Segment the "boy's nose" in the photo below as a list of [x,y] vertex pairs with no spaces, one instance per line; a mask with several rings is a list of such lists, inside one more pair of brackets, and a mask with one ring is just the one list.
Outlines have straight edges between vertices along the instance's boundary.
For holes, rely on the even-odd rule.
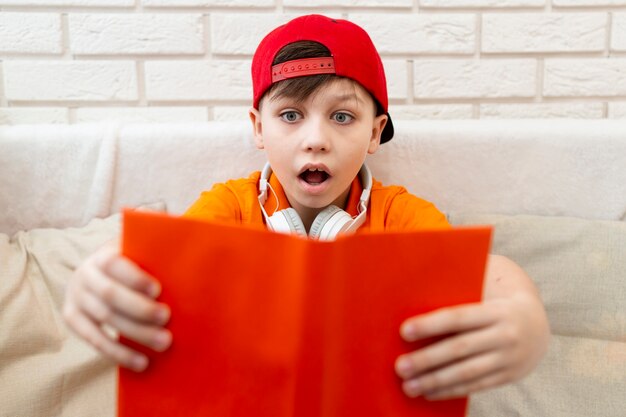
[[303,142],[303,147],[308,151],[328,151],[330,148],[330,128],[322,121],[317,120],[317,121],[312,120],[306,132],[306,135]]

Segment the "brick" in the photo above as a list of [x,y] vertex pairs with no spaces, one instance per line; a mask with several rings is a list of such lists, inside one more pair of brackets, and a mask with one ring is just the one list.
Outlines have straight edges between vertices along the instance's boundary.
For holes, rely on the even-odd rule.
[[614,13],[613,17],[611,37],[611,49],[618,51],[626,51],[626,13]]
[[615,96],[626,95],[626,59],[554,59],[545,61],[544,95],[553,97],[588,96]]
[[89,7],[93,6],[104,7],[134,7],[135,0],[0,0],[0,6],[70,6]]
[[195,60],[191,61],[152,61],[145,64],[147,98],[151,100],[251,100],[252,92],[250,70],[250,61],[238,60],[216,61],[206,61]]
[[5,94],[9,100],[31,100],[35,101],[56,100],[67,100],[71,101],[80,100],[106,101],[111,100],[138,100],[137,89],[136,68],[134,62],[122,61],[20,61],[4,61],[4,69],[6,90]]
[[10,108],[0,108],[0,125],[34,124],[64,124],[68,122],[68,110],[65,108],[18,108],[12,107]]
[[414,62],[414,98],[452,98],[515,97],[531,97],[535,95],[536,71],[536,61],[529,59],[504,59],[500,60],[422,60]]
[[216,13],[211,15],[210,19],[211,43],[211,52],[219,54],[244,55],[253,55],[259,43],[265,35],[278,26],[285,23],[299,15],[293,14],[288,14],[232,13]]
[[419,7],[432,8],[493,8],[516,7],[542,7],[546,5],[546,0],[419,0]]
[[0,53],[47,53],[58,54],[62,52],[61,20],[59,15],[47,13],[22,13],[0,12]]
[[407,98],[408,83],[407,62],[404,60],[395,60],[385,59],[383,62],[387,83],[388,97],[391,99],[403,99]]
[[552,5],[560,7],[570,7],[591,6],[595,7],[608,6],[622,6],[626,5],[626,0],[552,0]]
[[97,14],[73,14],[69,15],[70,40],[70,47],[72,52],[78,54],[198,54],[204,53],[202,16],[198,14]]
[[217,106],[213,108],[213,120],[220,121],[236,121],[249,120],[248,112],[251,106]]
[[519,104],[482,104],[480,107],[480,119],[520,119],[543,118],[561,118],[584,119],[596,119],[603,118],[603,103],[521,103]]
[[266,7],[275,6],[275,0],[141,0],[142,6],[153,7],[212,7]]
[[390,109],[389,112],[393,121],[400,120],[436,119],[471,119],[473,116],[473,112],[472,105],[468,104],[456,105],[447,105],[444,104],[440,105],[390,105]]
[[605,47],[607,16],[603,13],[552,13],[548,14],[536,13],[526,13],[510,14],[483,14],[482,33],[482,52],[578,52],[603,51]]
[[208,120],[208,111],[206,107],[107,107],[102,108],[79,108],[76,112],[76,121],[80,123],[90,122],[113,121],[117,121],[125,123],[165,123],[188,122],[202,122]]
[[609,103],[608,110],[609,108],[608,115],[611,120],[612,119],[626,119],[626,102],[616,102],[614,103]]
[[283,0],[283,5],[287,7],[310,7],[331,6],[354,7],[382,7],[386,8],[393,7],[402,7],[411,8],[413,5],[413,0],[388,0],[384,1],[376,0]]
[[367,31],[381,54],[390,53],[473,53],[475,48],[475,19],[473,15],[463,14],[436,15],[425,14],[350,14],[349,19],[360,25]]

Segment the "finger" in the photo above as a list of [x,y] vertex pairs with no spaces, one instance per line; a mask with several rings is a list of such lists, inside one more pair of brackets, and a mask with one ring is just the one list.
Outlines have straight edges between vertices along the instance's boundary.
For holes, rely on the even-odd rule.
[[148,358],[144,355],[129,348],[119,343],[104,332],[105,331],[78,311],[73,311],[69,308],[64,310],[64,315],[66,320],[74,332],[84,339],[105,356],[125,367],[139,372],[144,370],[148,364]]
[[119,248],[116,246],[107,246],[98,253],[94,261],[101,270],[114,279],[128,287],[145,294],[151,298],[155,298],[161,293],[161,287],[159,281],[147,273],[127,258],[119,254]]
[[491,388],[502,385],[510,381],[510,379],[504,371],[498,371],[491,374],[474,380],[424,394],[425,398],[432,400],[438,400],[458,398],[467,396],[475,392]]
[[431,369],[438,368],[449,363],[455,362],[461,359],[491,350],[499,346],[498,330],[493,327],[488,327],[483,329],[464,333],[444,339],[431,345],[413,352],[398,357],[395,366],[396,372],[401,378],[406,379],[415,377]]
[[501,358],[501,352],[489,352],[489,353],[478,355],[422,375],[416,378],[408,380],[403,383],[403,389],[408,396],[413,397],[446,389],[450,389],[455,386],[460,384],[464,384],[488,375],[500,370],[504,369]]
[[99,268],[92,264],[85,266],[82,282],[86,290],[121,314],[135,320],[158,325],[164,325],[169,320],[170,312],[169,307],[129,288],[105,275]]
[[151,348],[156,351],[163,351],[171,345],[172,338],[171,332],[159,326],[148,325],[131,320],[119,314],[89,292],[85,292],[81,301],[81,308],[87,316],[97,323],[102,323],[107,324],[118,331],[122,335],[134,341]]
[[401,325],[400,332],[403,339],[409,342],[425,338],[455,333],[487,326],[496,322],[497,317],[488,306],[479,303],[439,309],[433,312],[407,319]]

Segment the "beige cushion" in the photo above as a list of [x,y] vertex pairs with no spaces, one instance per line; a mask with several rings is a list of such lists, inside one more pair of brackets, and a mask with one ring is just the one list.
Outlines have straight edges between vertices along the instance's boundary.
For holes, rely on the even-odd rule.
[[562,217],[475,215],[451,216],[452,224],[495,224],[495,231],[492,252],[508,256],[522,266],[534,280],[543,296],[553,335],[547,356],[532,374],[518,383],[473,396],[470,402],[470,416],[564,416],[623,416],[626,409],[626,281],[626,222],[596,221]]
[[19,232],[11,238],[4,234],[0,235],[0,268],[3,272],[0,290],[0,347],[0,396],[2,400],[2,415],[13,416],[62,416],[113,415],[115,387],[115,368],[70,332],[63,322],[61,315],[65,285],[73,270],[82,260],[104,243],[114,238],[119,232],[119,214],[105,219],[95,219],[82,228],[56,229],[36,229],[26,232]]
[[[74,269],[85,258],[106,242],[117,237],[120,229],[120,215],[116,214],[105,219],[93,219],[85,227],[61,229],[35,229],[10,236],[0,234],[0,352],[0,416],[62,416],[66,417],[99,416],[114,416],[116,400],[116,373],[114,365],[100,356],[97,352],[69,331],[61,317],[65,286]],[[146,207],[155,210],[163,210],[163,203]]]

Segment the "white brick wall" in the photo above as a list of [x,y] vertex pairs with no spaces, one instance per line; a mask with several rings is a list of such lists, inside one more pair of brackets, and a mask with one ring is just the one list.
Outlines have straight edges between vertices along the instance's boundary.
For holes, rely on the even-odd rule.
[[149,7],[166,7],[173,8],[194,6],[197,7],[270,7],[275,6],[275,0],[141,0],[141,5]]
[[387,85],[388,95],[390,100],[397,99],[405,100],[408,96],[407,71],[408,66],[406,60],[392,59],[383,59],[383,65],[385,69],[385,75],[387,79]]
[[376,14],[350,14],[349,18],[364,28],[369,34],[381,54],[419,54],[460,53],[471,54],[475,48],[475,16],[470,14],[456,14],[444,15],[390,14],[381,16]]
[[288,6],[303,7],[314,8],[322,6],[335,6],[358,7],[411,7],[413,4],[413,0],[387,0],[383,1],[377,0],[283,0],[283,5]]
[[0,6],[23,6],[27,7],[36,6],[66,6],[89,7],[100,6],[107,7],[130,7],[134,6],[135,0],[0,0]]
[[609,118],[618,119],[626,119],[626,102],[622,102],[620,103],[610,103],[609,106]]
[[36,61],[17,60],[4,62],[5,93],[8,100],[25,101],[111,101],[138,100],[135,64],[129,61]]
[[613,16],[612,37],[611,40],[611,49],[615,51],[626,51],[626,13],[615,13]]
[[186,121],[246,119],[251,97],[250,60],[259,41],[270,29],[304,13],[320,13],[357,22],[368,31],[382,55],[387,74],[391,113],[394,119],[507,118],[607,118],[626,119],[626,0],[194,0],[0,0],[0,124],[39,123],[76,123],[111,119],[137,121]]
[[69,14],[70,48],[73,53],[89,55],[108,54],[204,54],[202,14],[177,14],[173,15],[163,14],[104,14]]
[[430,8],[430,7],[443,8],[494,8],[517,7],[541,7],[546,4],[546,0],[420,0],[420,6]]
[[60,54],[62,50],[61,21],[59,14],[45,13],[12,13],[8,12],[0,14],[0,53],[29,54]]
[[461,104],[459,105],[390,105],[390,114],[392,114],[394,120],[430,119],[471,119],[473,116],[473,109],[471,104]]
[[431,99],[468,98],[494,98],[531,97],[536,94],[536,61],[528,59],[504,59],[500,60],[418,60],[414,62],[414,94],[416,98]]
[[264,36],[274,28],[299,15],[296,14],[275,14],[241,13],[236,14],[232,13],[215,13],[210,16],[211,38],[211,52],[219,54],[246,55],[253,55],[257,46]]
[[557,6],[568,7],[578,7],[582,6],[589,7],[612,6],[622,6],[626,5],[626,0],[552,0],[553,5]]
[[80,108],[76,110],[76,122],[81,122],[85,123],[112,120],[123,122],[135,122],[139,123],[158,122],[197,122],[206,121],[207,117],[207,109],[204,107],[166,107],[96,107]]
[[582,103],[531,103],[527,104],[484,104],[480,106],[480,117],[486,119],[515,118],[561,118],[584,119],[596,119],[603,118],[603,113],[604,107],[602,103],[592,103],[588,104]]
[[68,109],[64,108],[45,107],[43,108],[0,108],[0,125],[33,124],[47,124],[52,123],[63,124],[68,123]]
[[489,14],[483,15],[482,30],[482,52],[509,52],[513,53],[534,52],[602,52],[606,42],[606,14],[598,13],[556,13],[541,15],[534,13],[524,13],[522,14]]
[[247,101],[251,96],[251,86],[249,66],[249,61],[213,61],[195,60],[193,61],[155,61],[147,62],[145,70],[146,86],[146,96],[148,100],[167,100],[171,101],[184,100],[224,101],[233,100]]
[[555,59],[546,61],[545,73],[545,84],[544,91],[546,96],[553,97],[559,97],[626,96],[626,59]]

